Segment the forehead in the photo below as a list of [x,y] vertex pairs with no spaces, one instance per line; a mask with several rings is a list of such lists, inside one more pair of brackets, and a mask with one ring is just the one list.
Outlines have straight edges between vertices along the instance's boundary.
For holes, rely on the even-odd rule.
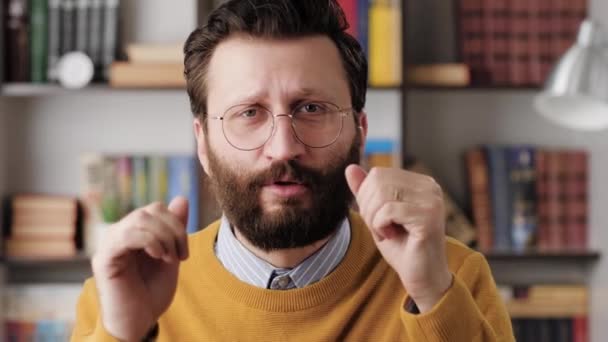
[[349,89],[345,71],[337,48],[330,38],[323,36],[315,36],[292,39],[266,39],[240,35],[229,38],[218,45],[211,59],[208,70],[208,110],[219,110],[228,106],[253,99],[273,99],[297,96],[317,96],[338,102],[342,102],[349,99]]

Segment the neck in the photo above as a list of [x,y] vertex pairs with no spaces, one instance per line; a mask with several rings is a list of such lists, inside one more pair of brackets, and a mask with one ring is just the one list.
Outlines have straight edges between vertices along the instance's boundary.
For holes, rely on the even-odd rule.
[[238,228],[234,230],[235,236],[247,249],[260,258],[277,268],[294,268],[311,255],[321,248],[332,237],[335,232],[328,237],[303,247],[266,251],[255,246],[241,234]]

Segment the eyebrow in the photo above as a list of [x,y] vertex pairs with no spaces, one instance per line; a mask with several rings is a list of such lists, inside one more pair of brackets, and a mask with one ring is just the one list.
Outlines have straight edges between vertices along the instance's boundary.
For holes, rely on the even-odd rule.
[[[290,97],[294,98],[309,97],[320,97],[331,102],[336,102],[335,96],[334,96],[322,90],[317,89],[308,87],[303,87],[305,88],[300,88],[290,93]],[[230,101],[235,105],[249,103],[253,103],[260,102],[260,99],[267,97],[267,92],[264,90],[256,90],[246,95],[241,97],[237,96],[234,97],[234,101]]]

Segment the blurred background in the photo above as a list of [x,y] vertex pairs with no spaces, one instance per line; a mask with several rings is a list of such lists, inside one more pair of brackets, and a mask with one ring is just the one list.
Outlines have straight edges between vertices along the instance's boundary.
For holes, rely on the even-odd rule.
[[[395,166],[433,175],[445,190],[447,233],[486,255],[509,309],[518,341],[604,341],[608,328],[608,265],[602,256],[608,247],[608,212],[603,207],[608,201],[608,153],[608,133],[604,129],[608,95],[608,32],[608,0],[339,0],[350,24],[349,31],[364,47],[370,64],[366,111],[370,122],[364,162],[365,166]],[[201,0],[1,0],[0,15],[0,191],[2,197],[0,253],[0,334],[6,341],[62,341],[68,338],[75,316],[75,304],[83,281],[91,274],[89,260],[104,229],[134,208],[181,194],[190,198],[189,233],[195,232],[220,216],[217,204],[210,193],[195,153],[191,111],[184,85],[182,45],[189,33],[204,22],[209,12],[223,1]]]

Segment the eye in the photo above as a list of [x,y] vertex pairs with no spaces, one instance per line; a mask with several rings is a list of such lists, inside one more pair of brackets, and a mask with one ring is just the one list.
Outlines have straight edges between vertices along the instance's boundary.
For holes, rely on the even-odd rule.
[[316,113],[325,112],[326,108],[320,104],[316,103],[305,103],[298,107],[297,111],[299,112],[308,113]]
[[253,118],[257,116],[258,114],[258,109],[254,108],[250,108],[245,110],[240,113],[240,116],[244,118]]

